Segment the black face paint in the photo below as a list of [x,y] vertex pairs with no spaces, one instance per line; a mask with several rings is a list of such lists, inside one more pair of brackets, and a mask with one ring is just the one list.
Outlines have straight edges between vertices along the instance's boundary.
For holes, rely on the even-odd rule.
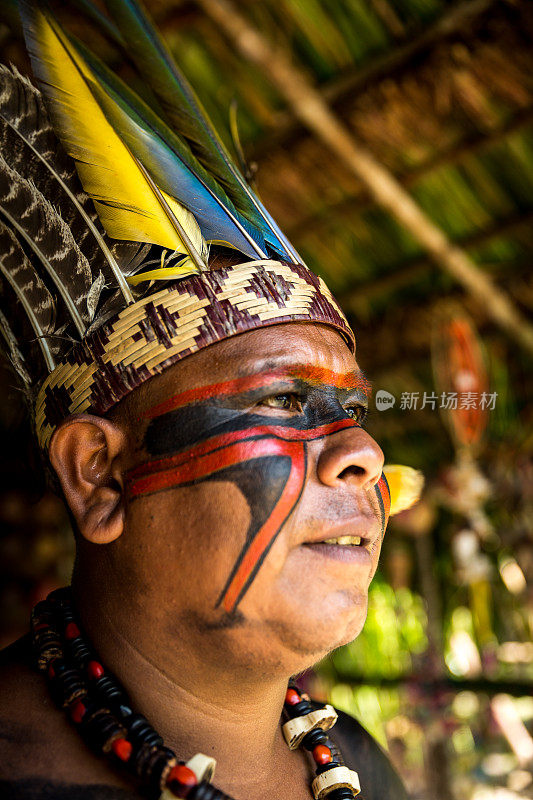
[[[365,409],[366,398],[359,388],[330,385],[315,386],[306,380],[270,375],[255,376],[184,393],[168,401],[148,415],[152,417],[145,436],[145,447],[153,460],[132,470],[127,477],[128,490],[131,498],[207,480],[230,480],[236,484],[249,504],[251,520],[244,544],[217,602],[226,612],[233,612],[249,587],[276,537],[297,504],[305,482],[308,442],[357,425],[345,407],[347,403]],[[299,411],[281,416],[256,412],[262,400],[284,397],[298,397]]]
[[[215,397],[198,404],[168,412],[150,422],[145,437],[145,447],[151,456],[159,456],[178,452],[206,439],[225,434],[273,425],[302,431],[315,429],[341,419],[350,419],[342,404],[351,396],[353,402],[353,394],[346,391],[334,391],[332,387],[326,387],[322,390],[306,386],[299,381],[290,384],[274,382],[272,387],[250,392],[243,392],[236,396],[219,400]],[[297,394],[305,404],[304,412],[285,418],[264,415],[245,411],[265,397]],[[361,407],[366,400],[360,398]],[[336,393],[345,396],[339,398]]]

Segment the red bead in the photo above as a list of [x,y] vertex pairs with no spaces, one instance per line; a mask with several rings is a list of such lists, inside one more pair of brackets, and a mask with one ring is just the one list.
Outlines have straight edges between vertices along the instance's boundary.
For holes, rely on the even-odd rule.
[[52,680],[55,676],[55,670],[53,664],[56,659],[52,660],[54,661],[49,662],[48,667],[48,677]]
[[114,754],[121,760],[125,762],[129,760],[132,752],[132,744],[127,740],[123,738],[118,738],[113,741],[111,747]]
[[172,768],[167,778],[167,785],[171,792],[178,797],[186,797],[191,789],[198,784],[197,777],[193,770],[192,770],[184,764],[178,764]]
[[79,629],[75,622],[69,622],[66,627],[64,634],[66,639],[70,641],[80,636],[81,634]]
[[291,688],[289,688],[286,693],[285,699],[285,703],[292,706],[297,704],[301,702],[301,698],[297,691]]
[[70,708],[70,714],[71,718],[75,723],[80,724],[87,710],[85,704],[80,700],[76,700]]
[[332,756],[331,751],[326,745],[319,744],[313,749],[312,754],[314,759],[317,764],[322,765],[329,764],[332,760]]
[[98,662],[93,660],[94,661],[90,661],[87,667],[88,675],[90,679],[98,679],[104,675],[104,669],[102,665]]
[[48,623],[39,623],[33,627],[33,631],[35,632],[49,628],[49,627]]

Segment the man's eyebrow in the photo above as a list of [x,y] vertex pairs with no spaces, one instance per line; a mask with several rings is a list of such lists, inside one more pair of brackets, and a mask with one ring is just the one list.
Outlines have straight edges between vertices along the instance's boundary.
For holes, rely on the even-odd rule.
[[279,361],[266,359],[254,365],[252,370],[248,371],[245,367],[239,372],[239,376],[246,377],[253,375],[259,375],[270,374],[274,376],[280,376],[291,377],[318,386],[324,384],[338,388],[355,389],[360,388],[369,393],[372,391],[372,385],[365,373],[359,368],[345,372],[339,372],[321,367],[295,362],[280,363]]
[[190,389],[172,396],[142,413],[141,418],[148,419],[153,419],[190,404],[215,398],[226,397],[243,392],[256,390],[284,380],[296,380],[305,382],[312,386],[330,385],[338,388],[362,391],[366,395],[370,395],[371,385],[363,372],[359,369],[345,373],[340,373],[320,367],[315,367],[307,365],[286,365],[282,366],[273,364],[269,370],[266,364],[262,364],[263,371],[257,372],[230,380],[197,388]]
[[364,373],[361,369],[353,370],[346,373],[340,373],[320,367],[304,365],[287,368],[289,374],[314,386],[327,385],[345,389],[359,389],[364,391],[365,393],[370,394],[372,387],[370,382]]
[[358,368],[345,373],[341,373],[321,367],[306,365],[288,365],[275,371],[280,378],[283,375],[287,378],[300,381],[312,387],[328,386],[353,392],[357,392],[364,395],[365,400],[369,400],[372,392],[372,385],[362,370]]

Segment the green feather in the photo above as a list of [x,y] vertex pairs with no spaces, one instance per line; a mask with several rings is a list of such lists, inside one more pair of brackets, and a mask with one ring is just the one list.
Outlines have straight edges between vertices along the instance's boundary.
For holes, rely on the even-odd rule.
[[171,127],[185,139],[196,158],[220,185],[236,210],[261,232],[265,240],[278,254],[294,260],[302,261],[262,204],[254,194],[233,162],[192,88],[175,63],[173,57],[153,26],[146,12],[136,0],[105,0],[106,6],[127,45],[127,52],[156,96]]
[[262,231],[237,210],[220,185],[195,157],[190,148],[148,105],[114,74],[81,43],[73,37],[68,37],[97,79],[91,84],[91,91],[117,133],[165,192],[175,198],[194,214],[207,241],[222,241],[254,258],[266,258]]

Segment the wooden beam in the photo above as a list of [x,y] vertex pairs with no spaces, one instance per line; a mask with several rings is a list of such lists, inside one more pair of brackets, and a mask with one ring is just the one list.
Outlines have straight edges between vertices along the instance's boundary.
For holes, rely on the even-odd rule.
[[387,169],[382,165],[354,138],[349,130],[334,113],[303,71],[292,62],[289,55],[281,45],[272,45],[249,22],[229,0],[197,0],[200,6],[220,28],[243,58],[257,66],[285,99],[295,116],[343,162],[346,168],[363,183],[376,202],[386,210],[415,237],[436,263],[472,295],[490,317],[522,347],[533,353],[533,326],[510,299],[468,256],[463,250],[449,241],[442,231],[427,215]]
[[[477,132],[448,148],[437,153],[410,171],[398,176],[397,180],[406,188],[410,188],[427,175],[444,166],[453,165],[470,155],[483,151],[499,143],[533,123],[533,106],[519,111],[498,128],[489,132]],[[310,230],[314,232],[326,226],[332,216],[359,213],[371,206],[373,201],[362,185],[359,192],[323,208],[315,214],[311,214],[296,224],[287,228],[287,235],[296,240]]]

